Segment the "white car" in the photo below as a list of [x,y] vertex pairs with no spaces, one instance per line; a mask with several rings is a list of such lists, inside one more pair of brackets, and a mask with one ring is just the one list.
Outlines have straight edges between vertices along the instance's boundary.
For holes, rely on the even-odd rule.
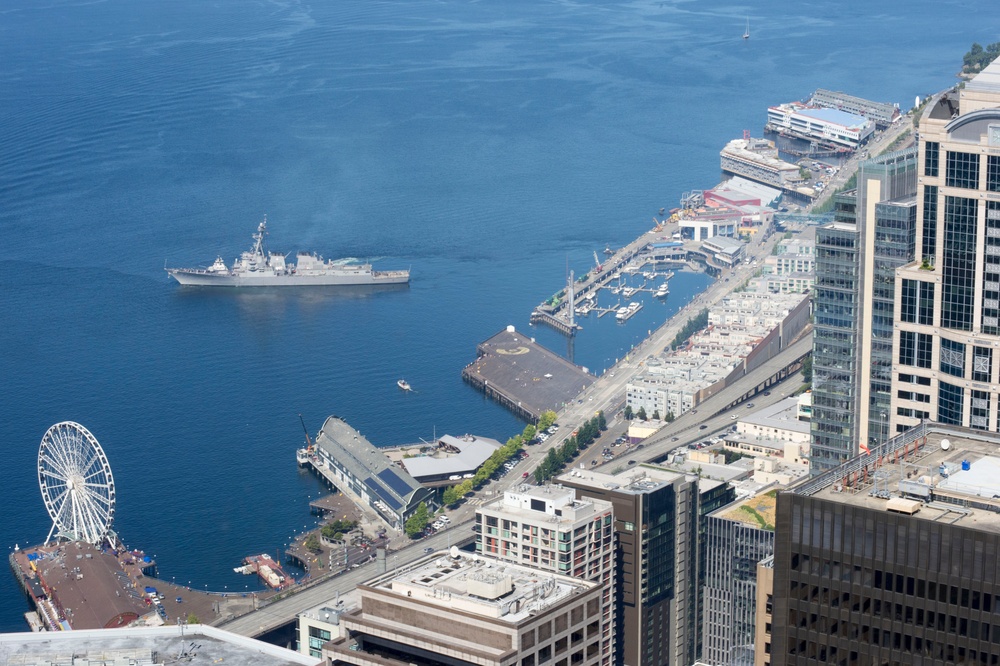
[[432,524],[432,527],[436,530],[437,530],[441,529],[444,525],[445,524],[439,521],[437,521]]
[[450,519],[446,516],[440,516],[437,521],[446,524],[450,522]]

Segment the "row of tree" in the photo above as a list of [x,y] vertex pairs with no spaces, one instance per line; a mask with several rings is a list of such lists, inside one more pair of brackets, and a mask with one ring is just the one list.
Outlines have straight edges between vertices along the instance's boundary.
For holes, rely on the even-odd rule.
[[592,444],[599,437],[601,432],[607,429],[607,424],[603,412],[598,412],[595,416],[578,429],[575,434],[568,439],[560,446],[550,449],[545,459],[535,468],[534,477],[537,483],[541,483],[556,475],[582,451]]
[[674,339],[670,345],[675,349],[686,343],[691,336],[705,328],[708,324],[709,313],[708,309],[703,309],[696,315],[688,320]]
[[[442,503],[446,506],[454,506],[467,495],[482,486],[502,468],[505,463],[519,453],[525,444],[533,440],[539,431],[549,428],[555,421],[557,414],[550,410],[542,414],[537,425],[527,424],[522,433],[511,438],[482,464],[473,477],[453,486],[446,487],[442,494]],[[423,532],[431,520],[432,515],[425,503],[421,503],[412,515],[407,520],[403,528],[407,535],[414,538]]]
[[[625,419],[629,420],[633,419],[633,417],[643,421],[649,420],[644,407],[640,407],[638,411],[633,412],[631,405],[626,405],[623,415]],[[668,411],[663,417],[663,420],[668,423],[672,422],[676,418],[673,413]],[[654,410],[651,418],[654,420],[660,420],[661,416],[658,410]]]

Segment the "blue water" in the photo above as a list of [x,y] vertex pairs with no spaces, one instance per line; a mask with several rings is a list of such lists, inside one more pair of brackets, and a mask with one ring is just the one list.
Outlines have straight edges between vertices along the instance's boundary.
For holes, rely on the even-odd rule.
[[[340,414],[378,445],[411,442],[435,432],[473,432],[504,439],[524,425],[462,383],[460,373],[480,342],[511,322],[525,331],[531,307],[560,288],[568,268],[583,273],[606,244],[623,245],[647,228],[659,208],[674,206],[682,191],[710,187],[718,181],[720,147],[747,128],[760,135],[767,105],[801,98],[819,86],[910,106],[914,97],[947,87],[972,41],[996,42],[1000,19],[965,1],[911,1],[903,12],[874,15],[867,1],[732,4],[717,2],[400,1],[151,3],[7,0],[0,13],[0,345],[1,545],[34,544],[45,538],[50,524],[39,494],[34,465],[40,438],[52,422],[80,420],[100,439],[114,469],[118,500],[117,529],[127,543],[156,555],[162,576],[209,589],[241,589],[247,582],[231,572],[245,554],[280,549],[292,534],[312,525],[306,506],[321,490],[313,478],[295,469],[293,451],[302,439],[298,412],[314,433],[328,414]],[[188,292],[167,281],[162,266],[203,264],[241,252],[262,215],[268,214],[272,248],[374,259],[380,268],[412,267],[413,285],[400,291]],[[624,327],[592,316],[575,342],[575,361],[600,372],[708,283],[704,275],[678,274],[666,305],[652,301]],[[22,630],[26,605],[10,575],[0,575],[0,630]],[[566,354],[566,339],[540,328],[538,341]],[[417,391],[403,395],[394,383],[402,375]],[[740,40],[749,12],[753,37]]]

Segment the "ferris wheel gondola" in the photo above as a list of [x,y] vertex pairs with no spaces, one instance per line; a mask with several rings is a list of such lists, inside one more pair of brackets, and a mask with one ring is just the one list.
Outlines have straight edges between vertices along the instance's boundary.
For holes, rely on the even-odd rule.
[[114,544],[115,539],[112,527],[115,509],[115,489],[113,477],[106,455],[95,437],[83,425],[68,421],[52,425],[42,438],[38,456],[38,475],[42,497],[53,524],[46,542],[61,538],[73,541],[83,541],[98,545],[106,538]]

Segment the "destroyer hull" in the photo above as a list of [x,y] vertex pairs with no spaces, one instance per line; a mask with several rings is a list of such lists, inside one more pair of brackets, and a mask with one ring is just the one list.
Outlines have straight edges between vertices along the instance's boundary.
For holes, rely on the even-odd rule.
[[179,269],[169,269],[168,274],[184,286],[227,287],[279,287],[385,285],[409,283],[409,271],[360,272],[356,273],[307,275],[299,274],[263,275],[249,275],[215,274],[202,271]]

